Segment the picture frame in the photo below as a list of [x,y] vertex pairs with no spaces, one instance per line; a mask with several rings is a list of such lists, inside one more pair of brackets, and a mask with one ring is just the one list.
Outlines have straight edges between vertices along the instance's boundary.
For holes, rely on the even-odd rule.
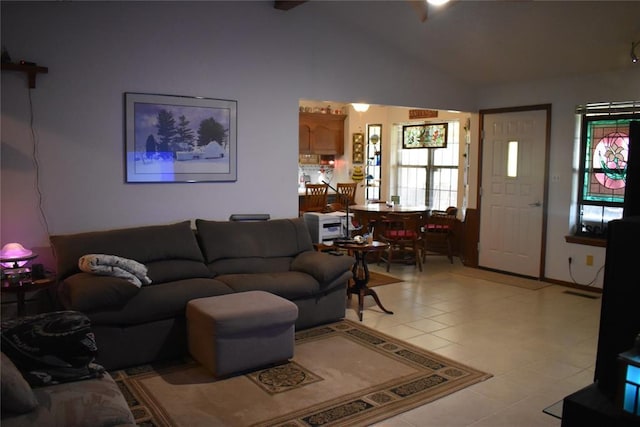
[[237,101],[220,99],[171,95],[162,95],[125,92],[125,178],[127,183],[182,183],[205,182],[233,182],[237,180]]
[[448,123],[428,123],[430,124],[403,125],[403,149],[426,148],[446,148],[447,144],[448,128]]
[[352,157],[353,163],[364,163],[364,135],[361,133],[354,133],[352,137]]

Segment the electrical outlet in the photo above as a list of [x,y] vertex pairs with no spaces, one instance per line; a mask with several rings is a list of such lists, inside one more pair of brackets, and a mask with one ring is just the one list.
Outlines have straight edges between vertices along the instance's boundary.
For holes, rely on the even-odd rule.
[[589,266],[593,266],[593,261],[594,263],[593,256],[594,255],[587,255],[586,258],[586,265]]

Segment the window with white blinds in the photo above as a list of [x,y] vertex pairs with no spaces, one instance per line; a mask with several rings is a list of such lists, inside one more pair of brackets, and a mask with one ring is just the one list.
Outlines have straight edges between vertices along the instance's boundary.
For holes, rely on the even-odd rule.
[[402,123],[395,126],[398,144],[396,169],[397,173],[395,193],[400,197],[401,205],[425,205],[437,210],[444,210],[450,206],[457,206],[458,178],[458,167],[460,140],[459,122],[452,121],[448,123],[447,143],[446,148],[438,148],[402,149]]

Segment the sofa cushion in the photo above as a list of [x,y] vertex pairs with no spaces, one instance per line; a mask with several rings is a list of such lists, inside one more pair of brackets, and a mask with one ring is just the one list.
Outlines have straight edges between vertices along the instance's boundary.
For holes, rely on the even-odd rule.
[[321,252],[305,252],[298,255],[293,261],[291,265],[291,270],[302,272],[312,275],[316,280],[322,284],[327,284],[351,269],[355,262],[354,258],[350,256],[336,256]]
[[4,353],[0,353],[0,382],[1,388],[0,393],[1,403],[0,407],[3,415],[6,413],[20,414],[29,412],[36,408],[38,404],[36,397],[31,388],[20,372],[9,358]]
[[[125,304],[139,292],[140,288],[123,278],[108,276],[103,276],[82,272],[69,276],[60,283],[59,294],[65,308],[85,312],[93,312],[99,310],[106,310],[117,309]],[[153,262],[149,264],[149,275],[154,278],[152,284],[144,286],[154,286],[161,283],[193,278],[205,278],[210,275],[207,267],[201,262],[185,260],[169,260],[165,261]]]
[[219,280],[203,278],[193,278],[142,287],[136,295],[129,299],[126,305],[107,309],[98,310],[88,314],[93,325],[114,325],[127,326],[184,316],[186,305],[190,299],[228,294],[234,292],[231,288]]
[[278,219],[266,221],[248,222],[213,221],[200,219],[196,219],[196,225],[198,240],[204,254],[205,262],[209,264],[219,259],[268,258],[292,257],[304,251],[312,251],[313,247],[310,235],[306,225],[302,218],[294,218],[292,219]]
[[261,257],[252,257],[250,258],[233,258],[219,259],[208,264],[208,270],[213,277],[229,274],[260,273],[267,273],[286,272],[290,270],[293,257],[273,257],[269,258]]
[[307,274],[298,272],[280,272],[278,273],[236,274],[221,275],[215,278],[228,285],[234,292],[259,291],[266,291],[287,299],[292,300],[311,297],[319,293],[319,284],[313,277]]
[[195,278],[205,278],[210,277],[210,273],[207,267],[202,260],[176,259],[170,259],[172,260],[152,261],[147,263],[148,275],[151,279],[152,283],[161,283],[186,279]]
[[[138,227],[72,234],[51,236],[50,240],[56,254],[58,277],[63,278],[80,271],[78,267],[78,261],[80,257],[87,254],[98,253],[114,255],[135,260],[146,265],[155,261],[180,259],[203,262],[203,258],[189,220],[173,224]],[[151,280],[156,279],[150,275]]]
[[89,312],[104,308],[115,307],[119,307],[123,305],[141,290],[137,286],[122,278],[96,275],[82,272],[69,276],[61,283],[59,288],[60,296],[66,308],[83,312]]

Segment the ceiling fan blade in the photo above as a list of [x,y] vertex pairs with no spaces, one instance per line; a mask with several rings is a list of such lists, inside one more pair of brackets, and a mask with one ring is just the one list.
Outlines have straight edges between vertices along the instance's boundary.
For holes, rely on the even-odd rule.
[[274,8],[279,10],[283,10],[284,11],[289,10],[306,2],[308,0],[275,0],[274,3]]
[[426,0],[407,0],[410,4],[418,16],[420,21],[421,22],[425,22],[427,20],[428,16],[428,8]]

